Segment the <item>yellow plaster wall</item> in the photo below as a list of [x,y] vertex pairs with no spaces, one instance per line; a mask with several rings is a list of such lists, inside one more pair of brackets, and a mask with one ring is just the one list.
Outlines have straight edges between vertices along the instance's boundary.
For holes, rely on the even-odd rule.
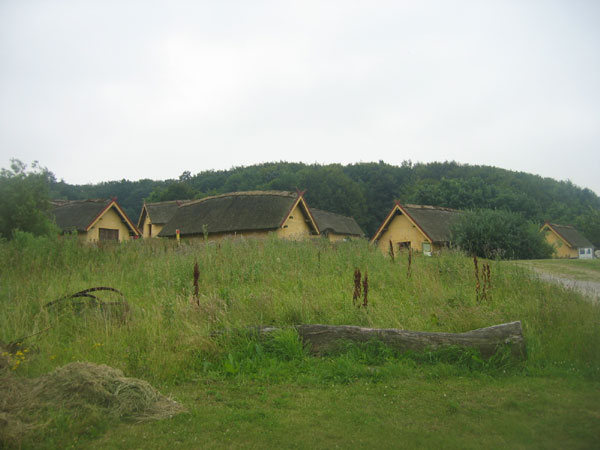
[[330,232],[329,232],[327,236],[327,239],[331,242],[338,242],[343,241],[346,239],[352,240],[356,239],[360,239],[356,236],[352,236],[343,234],[338,234]]
[[578,252],[577,248],[571,248],[551,230],[546,228],[541,232],[545,233],[545,240],[549,243],[554,247],[555,251],[552,258],[578,258]]
[[143,220],[142,219],[141,227],[139,227],[140,230],[143,238],[147,238],[150,237],[149,234],[149,230],[151,222],[149,217],[146,213]]
[[[381,234],[376,246],[385,253],[389,252],[389,241],[391,240],[394,246],[394,251],[398,251],[398,242],[411,242],[411,249],[415,252],[421,252],[423,242],[429,242],[417,227],[413,225],[407,217],[403,214],[399,215],[395,215],[388,225],[387,230]],[[437,251],[440,247],[432,244],[432,251]]]
[[[160,225],[152,223],[149,217],[147,216],[146,216],[143,221],[142,226],[142,234],[143,238],[150,238],[148,237],[156,238],[164,226],[164,224]],[[150,237],[150,225],[152,225],[152,234]]]
[[[221,233],[211,234],[209,233],[208,237],[208,241],[217,241],[222,240],[226,238],[264,238],[268,236],[270,232],[265,230],[260,230],[258,231],[250,231],[231,233]],[[205,239],[201,234],[198,238]]]
[[152,224],[152,237],[158,237],[158,235],[165,225],[163,223],[162,225],[156,224]]
[[327,235],[327,239],[331,242],[338,242],[343,241],[346,236],[344,235],[343,235],[330,232]]
[[[249,238],[266,238],[269,234],[275,232],[271,230],[260,230],[258,231],[249,231],[230,233],[209,233],[207,237],[207,242],[220,241],[226,239]],[[190,236],[182,236],[180,240],[186,240],[203,241],[205,237],[201,234]]]
[[129,232],[130,230],[128,226],[121,221],[121,217],[115,209],[114,207],[111,207],[92,227],[88,232],[81,235],[84,240],[88,242],[95,242],[99,241],[99,228],[114,229],[119,229],[119,241],[125,241],[130,239]]
[[310,227],[305,221],[307,218],[303,212],[299,203],[289,215],[282,228],[277,231],[277,235],[282,238],[291,239],[305,239],[310,237]]

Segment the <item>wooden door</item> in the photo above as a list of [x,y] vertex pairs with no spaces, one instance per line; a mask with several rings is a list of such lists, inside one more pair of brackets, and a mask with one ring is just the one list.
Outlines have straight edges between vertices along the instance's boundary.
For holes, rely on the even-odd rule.
[[113,229],[99,228],[99,240],[102,241],[118,241],[119,239],[119,230],[117,229]]

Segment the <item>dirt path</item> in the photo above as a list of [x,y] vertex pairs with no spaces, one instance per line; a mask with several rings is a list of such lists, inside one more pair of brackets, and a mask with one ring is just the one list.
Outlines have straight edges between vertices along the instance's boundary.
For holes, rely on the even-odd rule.
[[559,284],[568,289],[572,289],[580,292],[586,296],[597,302],[600,302],[600,282],[580,280],[561,275],[561,276],[548,272],[536,267],[531,267],[532,269],[542,280]]

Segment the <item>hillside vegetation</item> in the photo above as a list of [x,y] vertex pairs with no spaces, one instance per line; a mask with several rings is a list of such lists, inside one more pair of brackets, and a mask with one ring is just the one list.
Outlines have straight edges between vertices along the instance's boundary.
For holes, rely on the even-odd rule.
[[500,209],[522,214],[524,218],[540,224],[547,220],[557,223],[574,225],[600,248],[600,198],[590,190],[578,187],[567,181],[559,181],[530,174],[486,166],[465,165],[452,162],[440,162],[424,164],[403,163],[400,167],[383,163],[361,163],[346,165],[335,164],[325,165],[280,162],[262,164],[219,171],[205,171],[195,174],[184,172],[177,180],[155,181],[150,180],[130,181],[126,180],[106,182],[95,185],[74,186],[61,182],[52,183],[52,197],[71,199],[118,197],[119,202],[133,219],[137,220],[144,199],[151,201],[196,198],[228,192],[251,190],[306,190],[306,198],[310,206],[354,217],[368,236],[372,236],[396,200],[406,203],[424,204],[462,209]]
[[[163,393],[175,395],[190,412],[158,425],[136,425],[97,414],[89,416],[61,407],[41,410],[18,419],[40,425],[9,441],[16,445],[53,448],[72,445],[126,448],[151,438],[149,448],[176,444],[188,449],[201,442],[254,448],[266,442],[284,446],[291,435],[304,447],[394,446],[390,439],[402,438],[409,448],[438,446],[442,434],[446,448],[474,448],[480,442],[491,448],[523,445],[586,447],[597,441],[600,412],[600,308],[579,295],[541,282],[526,269],[510,263],[489,260],[491,277],[483,297],[478,291],[473,260],[453,251],[430,258],[398,256],[395,262],[363,241],[334,246],[321,239],[309,242],[241,239],[212,244],[150,240],[119,245],[85,246],[68,235],[59,240],[18,233],[11,242],[0,242],[2,261],[0,295],[0,341],[7,343],[41,332],[24,340],[19,355],[9,355],[1,372],[5,384],[10,377],[36,377],[75,360],[107,365],[149,382]],[[459,332],[521,319],[529,355],[525,362],[515,361],[502,351],[488,362],[473,353],[456,349],[403,356],[379,345],[350,346],[325,358],[309,357],[290,325],[302,323],[345,324],[429,331]],[[63,298],[68,295],[97,285],[121,290],[128,307],[116,292],[96,292],[100,302],[112,302],[112,306],[102,308],[89,298]],[[366,308],[353,303],[354,269],[368,275],[368,299]],[[266,341],[253,336],[252,328],[261,325],[276,325],[284,330]],[[198,263],[198,296],[194,299],[193,264]],[[0,439],[11,432],[0,423]],[[440,434],[429,434],[432,422]],[[9,417],[10,411],[1,410],[0,417]]]

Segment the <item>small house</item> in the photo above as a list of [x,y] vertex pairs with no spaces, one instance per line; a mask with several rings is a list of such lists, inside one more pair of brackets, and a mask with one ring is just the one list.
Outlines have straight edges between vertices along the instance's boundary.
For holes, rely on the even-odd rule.
[[594,249],[593,244],[575,229],[571,226],[553,224],[548,222],[541,227],[540,232],[544,232],[546,241],[555,248],[554,257],[559,258],[569,258],[592,259],[594,254]]
[[273,233],[282,238],[303,239],[319,234],[319,229],[311,212],[308,207],[302,194],[282,191],[250,191],[248,192],[237,192],[208,197],[180,205],[171,219],[158,234],[159,237],[176,237],[177,229],[182,238],[199,238],[218,239],[228,236],[260,237]]
[[173,216],[179,207],[183,204],[189,202],[189,200],[172,200],[174,201],[169,201],[149,203],[144,203],[138,220],[137,227],[142,234],[142,238],[157,237],[164,226]]
[[321,235],[327,238],[330,242],[335,242],[365,237],[364,234],[354,218],[349,217],[334,213],[314,208],[311,208],[311,211],[320,231]]
[[59,228],[65,233],[76,232],[81,239],[88,242],[109,241],[123,241],[141,236],[139,232],[115,199],[101,200],[80,200],[72,201],[56,200],[52,202],[53,207],[50,212]]
[[429,255],[449,245],[451,238],[451,226],[460,215],[460,211],[448,208],[420,205],[401,204],[397,201],[371,240],[376,245],[384,252],[390,252],[390,244],[396,252],[407,249]]

